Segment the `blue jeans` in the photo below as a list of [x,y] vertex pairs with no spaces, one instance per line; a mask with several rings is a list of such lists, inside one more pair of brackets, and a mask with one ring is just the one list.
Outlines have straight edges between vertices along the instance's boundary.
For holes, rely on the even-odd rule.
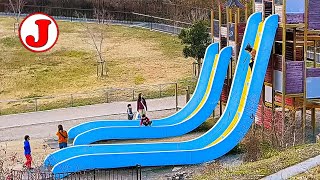
[[63,142],[64,143],[59,143],[59,148],[61,149],[67,147],[67,143]]

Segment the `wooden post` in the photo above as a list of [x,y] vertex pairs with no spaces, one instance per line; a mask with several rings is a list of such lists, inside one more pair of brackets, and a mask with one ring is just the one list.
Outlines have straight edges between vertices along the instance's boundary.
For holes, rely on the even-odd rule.
[[178,110],[178,83],[175,83],[175,94],[176,108],[175,106],[177,112]]
[[231,24],[233,21],[233,17],[232,8],[229,7],[229,12],[228,10],[229,16],[229,20]]
[[[217,5],[219,6],[219,42],[220,40],[219,48],[221,51],[222,47],[221,42],[222,36],[221,32],[222,22],[222,17],[221,4]],[[220,110],[220,117],[222,114],[222,100],[220,95],[220,104],[219,102]]]
[[255,12],[255,0],[252,0],[252,12]]
[[230,27],[229,26],[230,16],[229,11],[229,7],[227,7],[226,10],[227,22],[226,20],[227,24],[227,38],[226,36],[227,40],[227,46],[229,46],[229,39],[230,41],[229,35]]
[[317,55],[317,42],[315,39],[314,44],[314,60],[313,67],[316,68],[316,63],[317,57],[316,53]]
[[262,118],[261,116],[262,124],[262,130],[263,136],[262,136],[264,139],[265,124],[264,125],[265,121],[264,123],[265,118],[264,114],[265,110],[264,108],[265,104],[265,85],[263,85],[262,92],[262,113],[261,114]]
[[316,138],[316,115],[315,111],[316,113],[315,108],[312,108],[311,111],[311,121],[313,133],[313,137]]
[[283,28],[282,31],[282,110],[281,129],[281,142],[284,143],[283,141],[284,139],[284,129],[285,123],[284,125],[285,115],[285,107],[286,89],[286,29],[286,19],[287,21],[286,14],[286,0],[283,0],[282,17],[282,24]]
[[266,20],[265,19],[265,4],[263,0],[262,2],[262,21]]
[[308,16],[305,14],[308,14],[309,10],[309,0],[305,0],[305,8],[304,25],[304,92],[303,109],[303,124],[302,128],[303,140],[303,144],[305,141],[305,137],[306,131],[305,133],[306,119],[306,104],[307,106],[306,97],[306,78],[307,60],[307,49],[308,31]]
[[235,33],[234,31],[235,35],[235,43],[236,45],[235,50],[236,54],[235,52],[235,57],[236,61],[238,60],[239,50],[238,52],[239,47],[238,49],[239,46],[238,37],[239,39],[238,34],[238,27],[240,15],[240,10],[241,9],[237,8],[237,13],[235,15],[236,19],[235,17],[236,21],[235,19]]
[[272,14],[275,14],[275,0],[272,0]]
[[[271,124],[273,133],[275,136],[276,139],[277,137],[277,135],[278,129],[275,129],[275,94],[274,85],[275,87],[274,78],[274,73],[271,74],[272,78],[272,102],[271,107],[272,113]],[[272,62],[273,65],[274,63],[274,55],[271,60]],[[275,45],[273,48],[273,55],[275,52]],[[274,68],[272,66],[272,72]],[[278,139],[275,140],[278,141]],[[278,145],[278,142],[277,143]]]
[[[230,9],[227,5],[226,9],[227,27],[227,46],[229,46],[229,45],[230,37],[229,39],[230,28],[229,24],[230,20]],[[227,88],[229,92],[230,86],[230,79],[231,69],[231,65],[229,65],[233,62],[230,62],[228,67],[227,74]]]
[[295,139],[296,135],[295,133],[296,127],[296,108],[294,108],[292,117],[293,119],[293,125],[294,123],[292,132],[293,134],[293,146],[295,146],[296,142],[296,137]]
[[[316,111],[315,110],[317,109],[313,108],[311,110],[312,126],[313,130],[313,135],[315,139],[316,137],[316,113],[315,113]],[[316,68],[316,64],[317,56],[316,57],[317,51],[317,41],[314,41],[314,60],[313,67]]]
[[210,42],[214,43],[214,12],[212,8],[211,11],[211,35],[212,41]]
[[293,60],[296,61],[296,28],[294,28],[293,31]]
[[221,32],[222,24],[222,13],[220,3],[219,5],[219,39],[220,43],[219,47],[220,51],[222,49],[221,40],[222,36]]
[[248,2],[245,2],[245,22],[247,22],[248,16]]
[[235,20],[235,21],[240,22],[240,16],[241,18],[240,12],[240,8],[237,8],[237,16]]
[[[275,87],[274,82],[274,74],[273,72],[274,68],[272,65],[272,71],[271,75],[272,79],[272,87],[271,85],[272,90],[272,94],[271,111],[272,112],[271,123],[273,133],[277,133],[275,132],[279,129],[275,129],[275,122],[274,124],[275,120],[275,96],[274,85]],[[275,41],[273,45],[272,54],[274,55],[275,54]],[[272,3],[273,8],[272,9],[272,13],[274,14],[275,5],[274,0],[273,1],[273,5]],[[271,63],[273,66],[274,62],[274,57],[275,56],[272,56],[271,59]],[[275,137],[277,137],[276,135]]]

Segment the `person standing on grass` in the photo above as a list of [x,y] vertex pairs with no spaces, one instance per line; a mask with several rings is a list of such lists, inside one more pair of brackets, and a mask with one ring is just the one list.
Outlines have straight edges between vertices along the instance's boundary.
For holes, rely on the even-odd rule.
[[56,134],[58,137],[59,148],[61,149],[67,147],[68,135],[66,131],[62,129],[64,128],[63,127],[62,125],[58,125],[58,132]]
[[147,104],[145,99],[144,98],[142,93],[139,93],[137,103],[137,110],[141,116],[146,114],[147,108]]
[[24,140],[25,140],[24,143],[24,154],[26,158],[27,161],[26,162],[24,165],[24,167],[28,168],[26,169],[31,169],[32,158],[31,154],[31,150],[30,143],[29,144],[30,139],[29,135],[25,135]]

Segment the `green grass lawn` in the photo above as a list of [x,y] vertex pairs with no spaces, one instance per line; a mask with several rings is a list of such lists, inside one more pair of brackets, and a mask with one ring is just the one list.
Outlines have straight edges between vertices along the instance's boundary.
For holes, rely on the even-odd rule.
[[185,59],[182,54],[182,45],[177,37],[166,34],[138,28],[132,28],[120,26],[90,24],[90,28],[94,31],[101,28],[105,34],[105,40],[103,46],[103,57],[107,61],[108,77],[104,78],[96,78],[96,58],[94,49],[87,42],[92,40],[87,36],[83,27],[78,23],[62,22],[58,22],[60,33],[59,39],[55,47],[48,52],[42,53],[32,53],[25,49],[21,44],[18,38],[12,31],[13,18],[0,18],[0,82],[0,100],[9,99],[18,99],[32,97],[51,96],[55,96],[63,94],[76,93],[104,88],[116,88],[135,87],[141,85],[148,85],[172,82],[191,78],[192,60]]

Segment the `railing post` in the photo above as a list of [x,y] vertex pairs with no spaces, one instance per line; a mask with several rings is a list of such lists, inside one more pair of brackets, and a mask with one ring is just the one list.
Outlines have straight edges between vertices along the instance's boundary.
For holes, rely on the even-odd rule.
[[106,103],[109,103],[109,91],[106,91]]
[[190,99],[190,87],[188,84],[186,91],[186,102],[187,104]]
[[73,107],[74,102],[73,98],[73,94],[71,94],[71,107]]
[[177,112],[178,110],[178,83],[175,83],[175,94],[176,108],[175,106]]
[[139,170],[139,165],[137,163],[135,170],[136,168],[136,174],[137,180],[139,180],[139,175],[138,168]]
[[38,111],[38,105],[37,98],[34,99],[35,107],[35,111]]
[[135,100],[135,90],[133,88],[132,93],[132,100]]
[[160,83],[159,88],[159,98],[163,97],[162,96],[162,87]]

